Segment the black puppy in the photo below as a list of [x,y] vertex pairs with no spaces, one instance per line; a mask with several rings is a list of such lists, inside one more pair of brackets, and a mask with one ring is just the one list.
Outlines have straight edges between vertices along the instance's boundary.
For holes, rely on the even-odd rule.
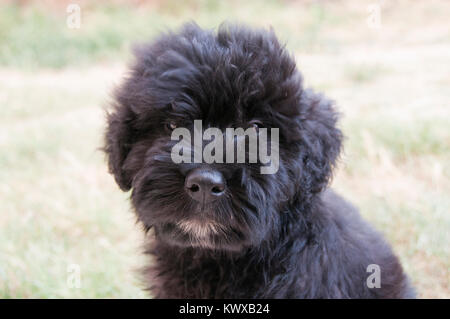
[[[382,237],[361,219],[356,209],[333,192],[326,189],[341,148],[342,134],[336,127],[337,116],[330,101],[323,96],[303,87],[302,79],[293,59],[280,44],[272,31],[254,30],[240,26],[222,26],[217,33],[203,30],[194,24],[187,24],[177,33],[166,34],[136,51],[136,61],[124,83],[116,90],[107,128],[105,149],[109,162],[109,169],[124,192],[132,189],[131,200],[139,220],[149,233],[148,254],[152,255],[151,266],[144,272],[153,296],[160,298],[404,298],[415,296],[398,260]],[[175,143],[171,138],[173,129],[182,127],[193,133],[194,120],[202,120],[203,127],[228,128],[279,128],[279,166],[275,174],[261,174],[262,163],[175,163],[170,154]]]

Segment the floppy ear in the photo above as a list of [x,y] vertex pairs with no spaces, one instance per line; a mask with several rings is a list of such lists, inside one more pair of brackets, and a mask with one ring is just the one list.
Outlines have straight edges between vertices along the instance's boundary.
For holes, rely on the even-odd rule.
[[123,191],[127,191],[131,189],[132,176],[130,176],[130,172],[125,171],[123,167],[125,161],[133,143],[133,126],[132,124],[135,118],[134,114],[128,107],[116,107],[114,112],[107,114],[107,126],[105,138],[105,145],[104,150],[107,156],[108,161],[109,171],[114,176],[117,183]]
[[332,175],[332,171],[336,163],[340,153],[343,136],[342,133],[336,126],[338,118],[338,114],[333,107],[333,103],[322,95],[315,92],[309,89],[305,89],[302,93],[300,100],[299,115],[299,124],[302,138],[300,148],[303,164],[303,169],[301,173],[301,183],[312,193],[316,193],[322,191],[327,185]]

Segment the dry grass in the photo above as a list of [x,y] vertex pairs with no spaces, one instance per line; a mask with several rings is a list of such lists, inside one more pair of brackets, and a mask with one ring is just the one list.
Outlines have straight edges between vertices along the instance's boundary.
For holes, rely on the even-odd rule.
[[[196,19],[202,26],[216,26],[224,19],[240,20],[259,25],[272,25],[295,53],[307,84],[323,91],[335,100],[343,115],[341,125],[346,135],[345,150],[333,186],[360,207],[362,214],[387,236],[411,276],[420,296],[426,298],[450,298],[450,214],[450,90],[450,31],[448,27],[449,2],[443,1],[386,1],[382,8],[381,29],[370,29],[366,23],[368,5],[374,1],[353,1],[325,2],[319,5],[306,1],[229,3],[210,1],[191,1],[181,8],[170,2],[149,2],[127,13],[136,20],[129,28],[146,24],[150,35],[164,26],[175,26],[188,19]],[[101,143],[104,120],[102,108],[106,103],[111,86],[119,80],[124,68],[123,60],[114,54],[99,60],[97,55],[83,55],[88,61],[80,67],[70,59],[58,58],[64,67],[58,70],[48,69],[46,63],[34,65],[32,71],[28,70],[29,61],[19,55],[3,60],[0,75],[0,297],[144,297],[133,271],[143,263],[140,254],[140,232],[135,225],[127,200],[107,173],[103,155],[98,149]],[[81,266],[82,286],[79,290],[67,287],[67,266],[73,263]],[[114,24],[115,11],[104,12],[97,8],[90,15]],[[142,21],[149,9],[151,16],[159,16],[155,27]],[[18,39],[16,43],[28,48],[27,43]],[[97,30],[87,20],[89,30]]]

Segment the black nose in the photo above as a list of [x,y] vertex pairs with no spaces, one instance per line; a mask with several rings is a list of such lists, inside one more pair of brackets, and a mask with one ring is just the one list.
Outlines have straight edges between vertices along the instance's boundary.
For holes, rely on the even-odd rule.
[[216,199],[223,195],[225,191],[225,181],[223,175],[219,171],[211,169],[197,168],[192,171],[186,176],[185,181],[185,187],[188,194],[196,201],[206,203],[211,202]]

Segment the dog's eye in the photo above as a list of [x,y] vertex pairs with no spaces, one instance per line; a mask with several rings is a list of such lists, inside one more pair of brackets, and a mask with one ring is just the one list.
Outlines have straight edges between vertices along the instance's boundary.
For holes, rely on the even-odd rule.
[[263,125],[260,121],[254,120],[250,122],[249,123],[249,127],[253,127],[257,130],[256,131],[260,130],[258,129],[261,128]]
[[176,123],[171,121],[172,122],[167,123],[166,126],[167,130],[172,131],[177,128],[177,127]]

